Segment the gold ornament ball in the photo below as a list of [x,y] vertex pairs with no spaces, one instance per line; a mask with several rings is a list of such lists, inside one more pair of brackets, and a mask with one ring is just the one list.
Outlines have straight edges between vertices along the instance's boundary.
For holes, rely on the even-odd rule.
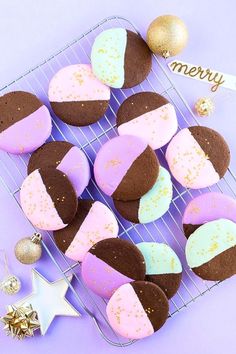
[[24,264],[32,264],[36,262],[41,258],[42,252],[42,247],[40,242],[42,237],[38,235],[40,234],[35,234],[31,237],[24,238],[19,241],[18,242],[15,247],[15,255],[16,257],[19,261],[20,262]]
[[188,37],[188,31],[186,26],[182,20],[176,16],[170,15],[162,15],[164,16],[157,17],[150,25],[147,32],[147,43],[151,51],[162,56],[166,58],[172,56],[174,56],[181,52],[187,43]]
[[21,283],[19,279],[19,278],[14,275],[8,275],[0,284],[0,288],[5,294],[9,295],[13,295],[17,293],[18,293],[21,288]]
[[196,111],[199,116],[204,117],[208,116],[212,114],[214,110],[214,104],[212,100],[208,97],[201,97],[203,98],[199,98],[196,103],[195,106]]

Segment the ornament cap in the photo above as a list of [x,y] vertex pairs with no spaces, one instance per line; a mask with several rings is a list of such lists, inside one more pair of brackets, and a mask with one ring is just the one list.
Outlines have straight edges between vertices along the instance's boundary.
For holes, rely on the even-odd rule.
[[31,241],[36,244],[40,244],[42,240],[42,235],[39,233],[34,233],[31,237]]

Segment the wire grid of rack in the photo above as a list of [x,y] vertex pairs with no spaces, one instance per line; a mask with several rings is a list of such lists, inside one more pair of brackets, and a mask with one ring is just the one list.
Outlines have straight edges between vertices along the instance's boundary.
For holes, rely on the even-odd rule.
[[[154,241],[168,243],[175,251],[181,259],[183,266],[183,277],[179,291],[170,301],[169,319],[186,306],[218,284],[217,282],[205,282],[200,279],[188,268],[184,255],[184,248],[186,240],[182,232],[181,217],[187,203],[194,197],[208,190],[221,192],[236,197],[236,178],[233,172],[229,169],[225,177],[216,185],[205,190],[187,190],[174,181],[174,195],[170,209],[161,219],[147,225],[136,225],[124,220],[116,213],[120,229],[120,237],[130,240],[135,243],[143,241]],[[90,126],[81,128],[69,126],[60,121],[51,111],[53,122],[53,129],[50,140],[66,140],[79,146],[86,154],[92,167],[95,156],[102,144],[117,134],[115,119],[117,109],[124,99],[135,92],[146,91],[154,91],[163,95],[175,106],[179,123],[179,129],[199,123],[183,97],[175,88],[166,71],[164,61],[154,56],[152,70],[149,76],[143,83],[132,89],[120,90],[113,90],[109,108],[105,116],[98,122]],[[83,63],[89,63],[91,46],[96,36],[104,29],[115,27],[123,27],[138,32],[135,26],[128,20],[119,16],[113,16],[103,20],[57,53],[0,90],[1,94],[16,90],[26,90],[34,93],[50,108],[47,96],[48,83],[54,74],[62,67],[70,64]],[[106,341],[113,345],[123,347],[129,345],[134,342],[125,339],[116,334],[108,323],[105,310],[106,300],[100,298],[85,287],[80,278],[80,265],[69,260],[58,250],[50,233],[44,233],[43,245],[52,262],[52,266],[44,272],[52,274],[56,268],[67,280],[71,294],[77,304],[80,311],[89,315],[94,322],[99,332]],[[19,205],[19,189],[26,175],[27,164],[30,154],[17,156],[0,152],[0,180]],[[92,177],[88,187],[81,197],[84,199],[88,198],[99,200],[114,209],[111,199],[102,194]],[[164,156],[166,148],[158,150],[158,156],[162,165],[167,167]],[[68,274],[74,274],[73,282],[70,284],[67,279]]]

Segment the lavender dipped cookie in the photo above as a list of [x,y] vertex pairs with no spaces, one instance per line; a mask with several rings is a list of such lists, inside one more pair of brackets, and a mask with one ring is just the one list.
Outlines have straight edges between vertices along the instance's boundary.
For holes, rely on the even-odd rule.
[[185,251],[188,265],[193,271],[196,274],[203,279],[206,280],[218,281],[226,279],[236,274],[236,224],[230,220],[222,218],[217,220],[211,221],[204,224],[199,227],[191,234],[187,240]]
[[187,238],[198,228],[202,225],[210,221],[221,219],[227,219],[232,221],[236,223],[236,200],[229,196],[222,193],[213,192],[209,192],[200,195],[191,200],[187,206],[184,213],[182,221],[183,223],[183,228],[185,235]]
[[160,287],[165,293],[168,299],[174,296],[179,288],[182,276],[182,266],[180,261],[178,257],[171,247],[163,243],[149,242],[141,242],[136,245],[143,255],[145,260],[146,268],[146,280],[154,283]]
[[160,166],[159,174],[155,184],[151,189],[138,200],[130,201],[113,200],[115,206],[117,210],[125,219],[130,221],[134,223],[140,223],[144,224],[152,222],[163,216],[168,210],[171,202],[172,198],[173,191],[172,184],[169,172],[164,168]]
[[112,211],[105,205],[99,201],[87,200],[78,200],[78,206],[76,214],[72,222],[62,230],[54,231],[54,235],[55,241],[59,249],[71,260],[82,262],[86,254],[93,245],[102,240],[118,236],[119,227],[116,219]]
[[65,141],[54,141],[45,144],[35,151],[31,156],[28,165],[28,174],[39,168],[49,167],[53,167],[65,173],[71,182],[76,192],[77,196],[80,196],[88,185],[90,178],[90,167],[86,155],[76,146],[72,144]]
[[133,339],[140,339],[149,336],[161,328],[167,320],[169,308],[168,300],[163,291],[158,286],[153,283],[144,281],[135,281],[128,284],[125,284],[118,288],[109,301],[106,310],[109,322],[112,327],[117,333],[126,338]]
[[93,246],[85,256],[82,263],[82,277],[85,284],[95,293],[105,298],[110,298],[117,288],[122,285],[137,280],[144,280],[145,276],[145,263],[142,254],[135,245],[128,241],[117,238],[113,238],[100,241]]
[[110,98],[110,89],[95,77],[89,64],[76,64],[67,66],[58,71],[51,80],[49,86],[48,95],[51,106],[55,114],[66,123],[75,126],[85,126],[97,122],[105,113],[108,107]]
[[116,137],[106,142],[99,151],[96,157],[94,165],[94,174],[96,182],[103,192],[114,199],[126,201],[133,200],[137,200],[151,189],[156,181],[159,173],[159,163],[156,154],[144,140],[134,136],[125,135]]
[[109,86],[116,88],[130,88],[139,84],[145,79],[151,70],[152,60],[151,52],[148,46],[141,36],[131,31],[121,28],[111,28],[100,33],[96,38],[92,47],[91,58],[92,68],[94,73],[100,81]]
[[171,172],[175,178],[182,186],[193,189],[206,188],[218,182],[225,174],[230,162],[230,153],[228,145],[222,136],[217,132],[209,128],[201,126],[195,126],[183,129],[176,134],[169,144],[166,151],[166,158]]
[[75,192],[69,180],[65,174],[58,170],[52,167],[48,167],[35,170],[25,178],[20,191],[20,200],[21,206],[26,216],[33,225],[43,230],[57,230],[66,227],[73,219],[76,213],[78,202]]
[[52,125],[50,113],[47,108],[36,96],[31,93],[22,91],[15,91],[6,94],[0,97],[0,149],[15,154],[21,154],[31,152],[35,150],[47,140],[51,133]]
[[178,123],[174,106],[166,99],[162,96],[154,92],[140,92],[128,97],[121,105],[117,113],[117,126],[119,135],[134,135],[142,138],[147,141],[151,148],[155,150],[162,147],[168,143],[176,132],[178,127]]

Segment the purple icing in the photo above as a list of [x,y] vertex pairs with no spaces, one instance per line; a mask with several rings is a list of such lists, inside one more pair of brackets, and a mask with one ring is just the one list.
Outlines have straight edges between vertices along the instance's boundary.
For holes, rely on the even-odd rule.
[[74,146],[68,151],[57,168],[66,174],[70,180],[74,188],[77,195],[77,197],[81,195],[88,184],[90,179],[90,167],[86,156],[78,147]]
[[15,154],[27,153],[35,150],[41,146],[47,139],[50,136],[52,127],[51,117],[49,112],[46,106],[41,106],[41,107],[29,115],[19,121],[15,123],[0,134],[0,148],[5,151]]
[[97,155],[94,165],[94,173],[96,181],[101,190],[108,195],[111,196],[115,191],[121,182],[128,170],[136,159],[140,156],[147,147],[147,143],[140,138],[134,136],[128,135],[122,135],[114,138],[105,143],[100,150]]
[[228,219],[236,223],[236,200],[228,196],[221,193],[211,192],[210,193],[206,193],[199,196],[195,198],[190,202],[185,210],[183,217],[183,224],[189,224],[196,225],[204,223],[222,218]]
[[122,274],[94,255],[88,252],[85,257],[82,263],[82,277],[84,282],[93,292],[102,297],[106,298],[110,298],[116,289],[122,285],[133,281],[134,280]]

